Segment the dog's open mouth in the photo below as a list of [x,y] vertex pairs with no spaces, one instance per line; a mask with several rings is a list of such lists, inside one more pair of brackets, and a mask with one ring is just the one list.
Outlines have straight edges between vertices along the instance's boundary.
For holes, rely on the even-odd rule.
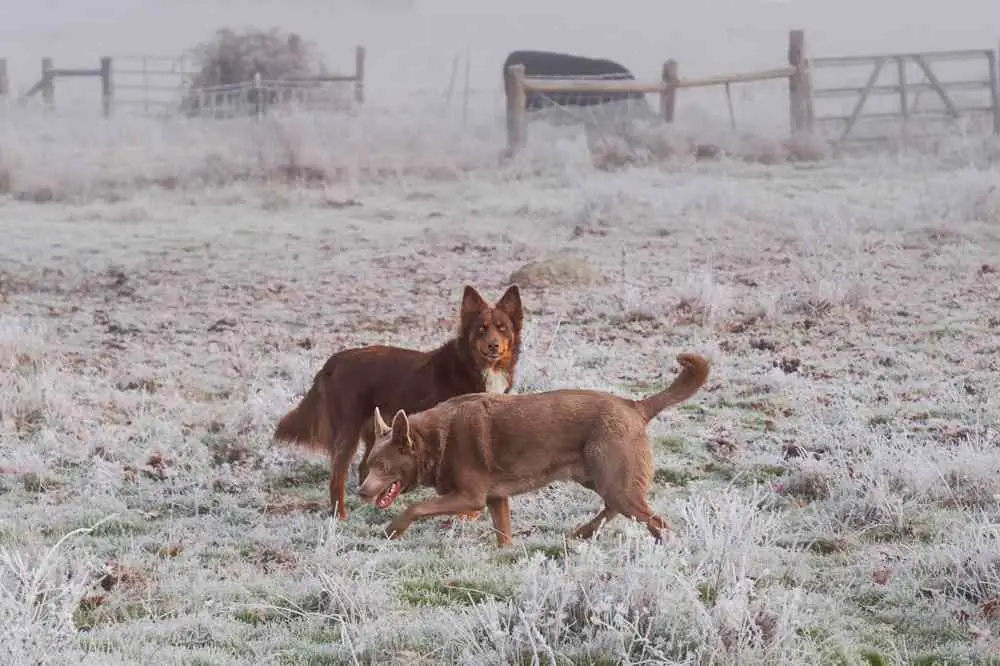
[[397,480],[391,483],[375,500],[375,505],[381,509],[385,509],[392,505],[400,493],[401,489],[401,482]]

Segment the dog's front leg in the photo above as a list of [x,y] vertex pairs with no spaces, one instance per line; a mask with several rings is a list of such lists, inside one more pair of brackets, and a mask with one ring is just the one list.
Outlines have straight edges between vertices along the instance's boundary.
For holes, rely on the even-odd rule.
[[482,511],[485,507],[486,501],[485,497],[479,497],[466,494],[450,494],[436,497],[429,500],[411,505],[389,525],[386,531],[387,536],[391,539],[396,539],[402,536],[414,520],[422,519],[447,514],[454,514],[462,512]]

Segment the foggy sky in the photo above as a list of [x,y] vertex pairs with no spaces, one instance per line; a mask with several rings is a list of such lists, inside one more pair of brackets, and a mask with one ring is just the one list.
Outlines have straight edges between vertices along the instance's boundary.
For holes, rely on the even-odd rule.
[[134,54],[175,55],[208,37],[219,26],[277,27],[300,33],[320,45],[332,69],[348,71],[353,63],[353,46],[362,42],[369,50],[369,91],[384,99],[402,97],[420,89],[444,90],[454,56],[469,49],[474,88],[498,87],[500,65],[506,52],[515,48],[544,48],[618,59],[641,78],[658,77],[663,60],[674,57],[688,75],[784,64],[788,29],[804,28],[812,55],[836,55],[884,51],[965,48],[995,48],[1000,37],[1000,2],[993,0],[623,0],[615,2],[568,0],[511,0],[490,3],[459,0],[149,0],[0,0],[0,56],[7,57],[15,93],[37,81],[41,56],[51,56],[59,67],[95,67],[99,56]]

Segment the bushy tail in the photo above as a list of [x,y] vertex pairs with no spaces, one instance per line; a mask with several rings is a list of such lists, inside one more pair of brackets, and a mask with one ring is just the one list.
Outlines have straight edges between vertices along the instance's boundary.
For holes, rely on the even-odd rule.
[[273,437],[277,440],[295,443],[319,451],[325,451],[328,445],[325,436],[327,418],[323,410],[323,399],[321,382],[315,382],[296,407],[283,416],[276,426]]
[[682,367],[682,371],[666,389],[656,394],[636,402],[636,406],[648,422],[654,418],[667,407],[684,401],[694,395],[706,381],[709,375],[710,367],[708,360],[699,355],[691,353],[684,353],[677,356],[677,361]]

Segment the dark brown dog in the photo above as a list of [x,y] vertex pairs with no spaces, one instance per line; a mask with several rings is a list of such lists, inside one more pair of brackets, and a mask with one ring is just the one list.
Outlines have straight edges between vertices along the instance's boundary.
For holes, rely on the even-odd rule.
[[574,530],[572,537],[586,538],[619,513],[644,523],[657,540],[668,527],[664,519],[654,514],[644,498],[653,477],[652,452],[645,425],[665,408],[692,397],[709,377],[709,361],[693,353],[678,356],[682,371],[667,389],[638,402],[595,390],[562,390],[520,395],[463,395],[408,417],[404,410],[397,411],[390,427],[383,422],[380,411],[375,413],[376,441],[369,457],[368,473],[358,491],[362,499],[384,509],[390,506],[400,494],[421,486],[434,487],[439,496],[410,506],[392,522],[387,531],[391,538],[399,538],[415,519],[489,508],[500,547],[511,542],[509,497],[534,490],[555,481],[573,480],[599,493],[606,505],[597,517]]
[[372,415],[374,410],[420,412],[454,396],[473,392],[506,393],[511,388],[520,351],[523,314],[519,288],[512,284],[494,306],[490,306],[472,286],[465,286],[460,313],[458,335],[435,350],[427,352],[387,346],[371,346],[345,350],[332,355],[315,377],[313,385],[298,405],[280,420],[274,434],[275,439],[298,443],[314,450],[329,452],[331,463],[329,489],[332,508],[340,519],[346,519],[345,490],[349,466],[355,455],[362,435],[366,443],[359,478],[367,476],[366,462],[375,437]]

